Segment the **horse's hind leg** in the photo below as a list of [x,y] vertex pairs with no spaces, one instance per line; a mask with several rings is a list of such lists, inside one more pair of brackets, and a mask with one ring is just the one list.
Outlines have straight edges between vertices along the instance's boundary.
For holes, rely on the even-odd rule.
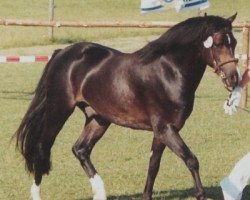
[[81,135],[73,147],[72,150],[74,154],[79,160],[83,168],[90,180],[94,197],[93,199],[96,200],[105,200],[106,198],[106,194],[103,181],[102,180],[100,176],[98,175],[96,170],[90,159],[90,155],[92,150],[94,146],[97,142],[103,135],[107,129],[109,127],[110,123],[101,117],[97,115],[93,115],[92,117],[87,116],[86,112],[86,123],[83,131]]
[[50,156],[51,152],[51,148],[54,143],[56,137],[66,121],[73,111],[74,110],[74,106],[69,104],[65,99],[60,98],[60,102],[56,102],[56,100],[50,101],[49,105],[48,105],[46,113],[46,117],[41,136],[40,137],[37,144],[36,145],[36,155],[34,163],[34,182],[31,188],[31,195],[33,200],[40,200],[40,185],[42,180],[42,176],[49,173],[51,166]]

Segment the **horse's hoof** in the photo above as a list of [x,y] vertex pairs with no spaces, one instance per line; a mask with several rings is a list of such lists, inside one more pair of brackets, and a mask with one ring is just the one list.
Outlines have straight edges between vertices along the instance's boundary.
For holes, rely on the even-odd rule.
[[200,196],[196,198],[198,199],[196,200],[208,200],[206,196]]
[[142,200],[152,200],[152,196],[150,195],[143,194],[142,196]]
[[199,200],[208,200],[205,194],[205,192],[203,192],[201,193],[197,195],[196,194],[196,199]]

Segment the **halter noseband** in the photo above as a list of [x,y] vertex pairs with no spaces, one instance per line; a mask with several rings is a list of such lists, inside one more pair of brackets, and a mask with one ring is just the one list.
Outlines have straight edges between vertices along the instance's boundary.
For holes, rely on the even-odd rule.
[[[237,58],[234,58],[230,59],[226,61],[217,63],[215,59],[214,59],[214,63],[216,63],[214,66],[214,71],[216,74],[219,70],[220,73],[225,73],[223,72],[222,72],[221,67],[226,64],[233,62],[238,63],[238,59]],[[212,57],[214,58],[214,56]]]

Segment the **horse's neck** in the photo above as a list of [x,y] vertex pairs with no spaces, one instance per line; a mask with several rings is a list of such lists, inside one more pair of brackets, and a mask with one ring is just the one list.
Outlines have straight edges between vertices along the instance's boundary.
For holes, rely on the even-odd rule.
[[196,65],[193,69],[195,70],[192,73],[192,78],[190,78],[190,85],[192,85],[192,88],[194,91],[195,92],[198,86],[199,85],[202,78],[204,74],[206,68],[206,64],[198,64],[200,65]]
[[184,53],[177,56],[176,55],[175,63],[177,68],[179,68],[179,71],[182,76],[185,83],[189,88],[187,89],[191,92],[195,92],[202,78],[206,68],[206,64],[203,61],[201,57],[198,52],[192,51],[188,51],[187,50],[186,55],[184,51]]

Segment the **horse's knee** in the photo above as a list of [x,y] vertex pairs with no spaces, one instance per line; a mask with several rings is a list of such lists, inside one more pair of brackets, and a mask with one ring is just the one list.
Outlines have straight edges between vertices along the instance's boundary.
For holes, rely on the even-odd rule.
[[198,160],[195,155],[193,155],[188,158],[187,159],[185,162],[187,166],[189,169],[189,170],[193,171],[194,170],[199,170],[199,164]]
[[90,155],[90,149],[86,147],[81,147],[77,145],[75,145],[72,147],[72,151],[76,158],[77,158],[82,162],[83,162],[87,159],[89,159]]

